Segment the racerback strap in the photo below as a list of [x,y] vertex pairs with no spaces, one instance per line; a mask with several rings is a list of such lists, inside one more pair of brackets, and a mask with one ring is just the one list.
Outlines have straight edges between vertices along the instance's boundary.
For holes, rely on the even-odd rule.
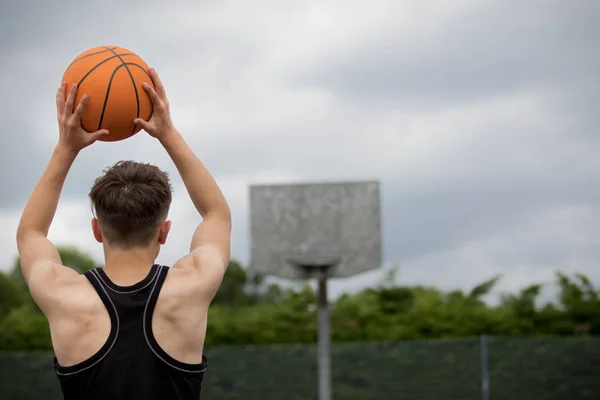
[[54,361],[55,367],[57,375],[62,376],[74,375],[93,367],[101,361],[110,351],[116,343],[118,335],[120,323],[116,307],[110,298],[107,292],[95,270],[90,270],[84,273],[84,274],[94,288],[104,305],[110,317],[111,325],[109,336],[103,346],[91,357],[82,362],[72,366],[68,366],[64,367],[59,365],[55,357]]
[[158,344],[152,332],[152,318],[157,301],[162,287],[169,271],[169,268],[164,266],[160,266],[160,270],[152,288],[144,313],[144,334],[148,345],[155,355],[165,363],[171,367],[182,372],[195,373],[203,373],[207,367],[207,360],[205,356],[202,357],[202,363],[198,364],[190,364],[181,362],[168,355]]

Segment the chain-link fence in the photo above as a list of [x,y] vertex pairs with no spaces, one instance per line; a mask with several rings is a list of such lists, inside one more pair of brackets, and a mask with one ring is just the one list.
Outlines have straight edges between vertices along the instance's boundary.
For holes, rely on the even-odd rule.
[[[486,398],[482,386],[482,377],[488,376],[489,384],[488,400],[569,400],[600,399],[600,338],[567,337],[563,338],[489,338],[483,352],[481,338],[440,341],[417,341],[386,343],[356,343],[334,344],[332,348],[333,400],[383,400],[388,399],[409,400],[476,400]],[[286,346],[234,347],[212,347],[204,350],[210,362],[203,386],[202,399],[237,400],[317,400],[317,368],[316,345],[290,345]],[[0,355],[0,400],[61,400],[60,390],[52,368],[52,353],[5,353]]]

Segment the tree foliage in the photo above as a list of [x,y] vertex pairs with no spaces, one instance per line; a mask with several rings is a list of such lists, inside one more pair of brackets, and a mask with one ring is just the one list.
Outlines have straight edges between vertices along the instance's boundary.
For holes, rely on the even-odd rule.
[[[570,276],[557,272],[555,286],[557,295],[555,300],[540,304],[540,294],[544,285],[535,283],[515,293],[501,295],[500,304],[490,305],[484,300],[501,280],[501,276],[495,276],[465,292],[459,290],[444,291],[435,287],[398,285],[393,283],[398,270],[393,270],[381,285],[352,294],[343,295],[331,304],[332,340],[340,342],[363,341],[389,341],[417,339],[470,337],[483,333],[499,336],[528,336],[600,334],[600,290],[586,277],[580,274]],[[316,296],[311,286],[307,284],[297,290],[287,289],[274,283],[267,283],[263,276],[250,273],[238,261],[232,260],[218,293],[209,310],[207,345],[234,345],[315,342],[317,335]],[[0,350],[34,350],[51,348],[48,325],[43,315],[33,302],[23,282],[18,258],[9,274],[0,274]],[[73,248],[60,248],[59,252],[65,265],[82,272],[99,266],[90,256]]]

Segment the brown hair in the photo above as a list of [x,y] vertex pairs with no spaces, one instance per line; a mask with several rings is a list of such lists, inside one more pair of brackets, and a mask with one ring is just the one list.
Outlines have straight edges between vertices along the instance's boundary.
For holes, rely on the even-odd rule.
[[149,245],[161,223],[167,216],[172,199],[172,190],[168,174],[154,165],[129,161],[120,161],[113,166],[104,170],[101,177],[97,178],[89,194],[92,205],[92,210],[99,222],[103,235],[108,243],[123,248],[128,248]]

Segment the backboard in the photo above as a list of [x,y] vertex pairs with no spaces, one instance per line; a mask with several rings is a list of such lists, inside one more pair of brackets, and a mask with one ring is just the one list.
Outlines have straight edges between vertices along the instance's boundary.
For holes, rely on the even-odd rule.
[[306,277],[301,271],[292,265],[297,262],[310,263],[326,263],[333,260],[338,261],[337,267],[330,271],[330,277],[347,277],[381,267],[381,231],[379,183],[375,181],[351,182],[274,185],[254,185],[250,187],[250,219],[251,267],[254,271],[267,275],[291,279],[301,279]]

